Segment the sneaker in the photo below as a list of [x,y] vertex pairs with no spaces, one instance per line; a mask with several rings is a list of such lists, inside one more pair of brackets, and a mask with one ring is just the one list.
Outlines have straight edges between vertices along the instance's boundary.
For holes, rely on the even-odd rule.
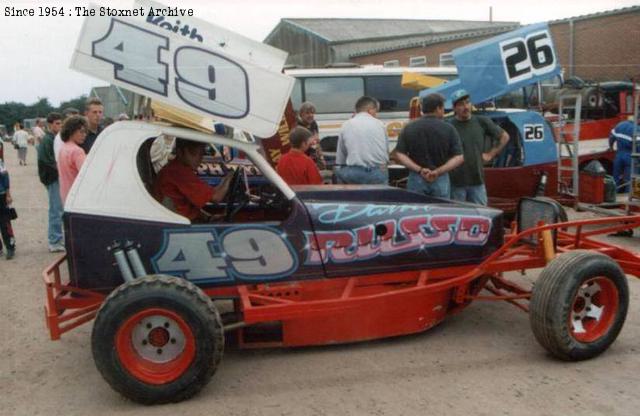
[[7,249],[6,258],[8,260],[10,260],[14,257],[15,253],[15,249],[11,249],[9,248]]
[[49,245],[49,252],[53,253],[60,252],[64,252],[65,250],[65,246],[60,243],[55,243],[57,244]]

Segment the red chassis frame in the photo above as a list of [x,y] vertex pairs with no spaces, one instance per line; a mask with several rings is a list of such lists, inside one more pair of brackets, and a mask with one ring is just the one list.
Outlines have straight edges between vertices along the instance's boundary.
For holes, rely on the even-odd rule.
[[[594,219],[539,226],[517,233],[513,230],[508,234],[506,243],[483,262],[478,265],[339,278],[237,286],[205,289],[204,293],[213,298],[232,298],[242,320],[225,326],[225,331],[238,330],[240,347],[290,346],[313,345],[358,341],[421,332],[437,324],[450,314],[461,310],[474,300],[504,300],[527,312],[531,290],[506,279],[501,273],[544,267],[556,254],[578,249],[586,249],[603,253],[615,260],[627,274],[640,278],[640,255],[614,246],[592,240],[592,236],[640,227],[640,216]],[[43,272],[47,296],[45,312],[51,339],[56,340],[64,333],[94,318],[106,295],[93,291],[76,288],[61,282],[60,266],[67,258],[63,255]],[[256,324],[280,322],[282,335],[275,341],[249,341],[244,335],[245,327]],[[555,249],[550,239],[551,231],[558,233]],[[605,226],[594,230],[584,230],[589,226]],[[491,295],[480,295],[481,288],[487,290]],[[575,229],[574,233],[567,232],[568,228]]]

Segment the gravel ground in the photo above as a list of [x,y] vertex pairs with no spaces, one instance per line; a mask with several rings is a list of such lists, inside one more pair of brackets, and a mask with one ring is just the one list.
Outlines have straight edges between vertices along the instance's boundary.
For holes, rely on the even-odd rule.
[[[187,402],[171,405],[145,407],[123,399],[105,383],[93,365],[90,348],[90,323],[65,335],[61,341],[50,342],[42,314],[45,294],[40,271],[56,257],[48,252],[46,240],[46,191],[37,178],[35,150],[30,147],[27,167],[18,166],[14,149],[8,147],[5,153],[12,180],[12,191],[20,218],[14,224],[19,244],[15,260],[0,259],[0,334],[0,415],[83,415],[96,414],[177,415],[441,415],[637,415],[640,407],[640,281],[630,279],[631,303],[627,321],[618,339],[606,353],[595,359],[578,363],[564,363],[551,358],[537,343],[529,327],[528,315],[505,303],[476,302],[461,314],[449,318],[442,324],[426,333],[366,343],[326,347],[245,351],[228,349],[216,375],[200,394]],[[640,251],[639,239],[606,238],[610,241]],[[524,279],[535,279],[536,273],[529,273]]]

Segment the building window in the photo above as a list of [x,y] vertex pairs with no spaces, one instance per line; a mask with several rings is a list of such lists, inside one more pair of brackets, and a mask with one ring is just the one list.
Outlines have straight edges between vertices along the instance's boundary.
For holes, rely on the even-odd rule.
[[383,64],[384,67],[400,67],[399,60],[391,60],[389,61],[385,61]]
[[412,67],[420,67],[427,66],[427,61],[426,56],[414,56],[409,58],[409,66]]
[[455,62],[452,53],[441,53],[439,56],[439,65],[442,66],[455,66]]

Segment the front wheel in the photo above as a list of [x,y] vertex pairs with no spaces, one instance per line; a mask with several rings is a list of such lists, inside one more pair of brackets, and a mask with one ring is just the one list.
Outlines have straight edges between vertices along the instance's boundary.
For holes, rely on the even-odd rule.
[[574,361],[592,358],[602,353],[615,341],[625,321],[629,302],[628,285],[624,272],[611,258],[599,253],[578,250],[561,255],[552,261],[542,272],[534,287],[530,304],[530,323],[535,337],[542,346],[555,356],[563,360]]
[[186,280],[168,276],[146,276],[124,284],[113,292],[106,300],[98,312],[92,334],[92,347],[95,365],[112,388],[132,400],[145,404],[176,402],[187,399],[198,392],[209,380],[215,372],[223,354],[224,338],[220,316],[213,303],[200,289]]

